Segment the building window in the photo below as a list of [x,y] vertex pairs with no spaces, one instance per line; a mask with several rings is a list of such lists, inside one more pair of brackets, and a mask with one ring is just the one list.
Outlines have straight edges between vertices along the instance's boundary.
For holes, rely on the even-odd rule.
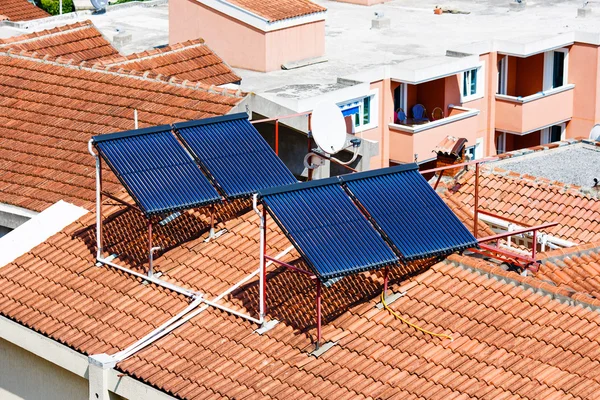
[[496,145],[497,155],[502,154],[506,152],[506,134],[505,132],[501,132],[497,134],[496,141]]
[[377,89],[368,96],[345,103],[338,103],[344,117],[351,117],[354,124],[355,131],[358,132],[377,127],[378,104],[377,101]]
[[558,49],[558,50],[546,52],[544,55],[544,90],[548,90],[560,87],[568,84],[568,49]]
[[484,67],[482,62],[479,67],[466,71],[462,73],[462,82],[461,101],[462,103],[478,99],[483,97],[484,83],[485,78],[484,73]]
[[556,125],[546,128],[542,129],[541,141],[541,145],[555,142],[560,141],[565,139],[566,129],[566,123]]

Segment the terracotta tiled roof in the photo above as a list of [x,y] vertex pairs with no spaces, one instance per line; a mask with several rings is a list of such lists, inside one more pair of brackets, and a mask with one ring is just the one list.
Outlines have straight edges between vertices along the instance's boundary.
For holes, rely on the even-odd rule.
[[467,139],[463,138],[459,138],[452,136],[447,136],[434,148],[433,152],[446,154],[447,155],[453,155],[457,157],[459,156],[459,152],[464,148]]
[[36,52],[43,55],[47,54],[54,57],[62,56],[77,61],[90,61],[113,56],[120,54],[104,37],[95,27],[91,21],[85,21],[59,27],[34,33],[17,36],[4,39],[0,39],[0,51],[10,49],[17,52],[23,50],[31,52]]
[[127,69],[145,72],[152,71],[167,76],[174,76],[180,79],[192,82],[201,82],[211,85],[220,85],[242,81],[240,77],[236,75],[226,63],[209,48],[205,45],[203,39],[199,39],[160,48],[124,56],[118,56],[103,60],[104,65],[117,65]]
[[9,21],[23,21],[36,19],[49,17],[50,15],[45,11],[37,7],[26,0],[2,0],[0,3],[0,14],[8,17]]
[[[314,337],[314,285],[303,276],[270,266],[268,277],[268,316],[282,321],[261,337],[253,332],[255,325],[217,310],[208,309],[157,342],[117,365],[118,369],[181,399],[224,398],[446,399],[481,398],[524,399],[588,399],[600,394],[600,348],[597,343],[600,327],[599,301],[579,296],[536,279],[501,270],[481,260],[455,255],[421,273],[426,265],[394,270],[391,289],[406,294],[390,306],[413,322],[430,330],[453,335],[454,341],[430,337],[393,318],[387,311],[375,308],[383,279],[376,272],[345,278],[324,291],[324,340],[338,343],[318,358],[309,355]],[[91,214],[0,270],[0,313],[85,354],[106,352],[111,354],[128,346],[189,304],[181,297],[108,268],[95,266],[93,218]],[[228,231],[214,241],[205,243],[207,217],[196,209],[157,229],[156,236],[171,241],[172,248],[157,258],[157,266],[164,278],[215,295],[258,266],[257,218],[252,210],[217,226]],[[125,251],[114,248],[121,238],[129,238],[131,252],[145,235],[136,228],[137,213],[106,206],[108,245],[109,252]],[[257,283],[252,281],[225,299],[225,305],[256,313]],[[290,245],[272,222],[268,226],[269,254],[274,254]],[[245,207],[239,202],[218,214],[232,216]],[[119,256],[117,262],[135,264]],[[292,260],[297,256],[291,252],[284,260]]]
[[541,260],[541,265],[536,275],[539,279],[548,280],[554,282],[557,286],[587,294],[595,298],[600,299],[600,243],[596,242],[575,247],[556,250],[545,253],[540,256]]
[[260,16],[265,18],[271,22],[327,11],[325,8],[309,0],[227,0],[227,2],[234,4]]
[[[545,231],[553,236],[576,243],[584,243],[600,241],[600,201],[597,197],[583,193],[578,187],[531,176],[506,171],[499,168],[491,169],[482,169],[480,177],[480,208],[498,215],[532,225],[558,221],[559,225]],[[474,171],[470,170],[456,181],[447,184],[449,195],[453,197],[458,201],[473,207],[474,199]]]
[[[138,109],[140,127],[143,127],[226,114],[241,100],[239,93],[220,89],[218,93],[207,86],[199,83],[187,84],[175,78],[165,79],[151,73],[130,74],[118,67],[92,67],[91,63],[67,65],[73,61],[61,59],[53,61],[47,56],[41,59],[26,55],[0,53],[0,171],[0,202],[40,211],[61,199],[90,208],[95,197],[95,180],[93,159],[86,148],[91,135],[133,129],[133,109]],[[115,177],[108,172],[105,176],[106,190],[111,191],[120,188]]]

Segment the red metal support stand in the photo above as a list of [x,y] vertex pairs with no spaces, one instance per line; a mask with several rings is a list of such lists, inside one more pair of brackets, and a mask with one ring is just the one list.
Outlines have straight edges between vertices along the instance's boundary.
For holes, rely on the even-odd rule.
[[478,216],[479,208],[479,163],[478,163],[476,164],[475,165],[475,186],[474,197],[475,195],[474,202],[474,223],[473,234],[476,239],[478,236],[478,228],[479,214]]
[[537,250],[537,230],[534,230],[532,234],[532,257],[535,261],[536,258]]
[[384,273],[384,299],[387,299],[388,284],[389,278],[389,267],[386,267]]
[[320,349],[321,337],[321,317],[322,319],[321,310],[321,284],[320,280],[317,280],[316,295],[316,309],[317,317],[316,315],[317,323],[317,335],[316,350]]

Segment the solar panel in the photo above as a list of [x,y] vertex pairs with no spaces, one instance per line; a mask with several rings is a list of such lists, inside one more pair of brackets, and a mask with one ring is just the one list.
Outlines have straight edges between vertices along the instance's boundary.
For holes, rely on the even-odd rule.
[[368,270],[372,270],[396,263],[398,259],[382,238],[340,186],[337,177],[323,180],[293,185],[259,192],[263,202],[270,214],[316,274],[324,282],[332,278],[348,275]]
[[244,197],[255,193],[261,189],[291,184],[297,182],[294,176],[274,152],[260,134],[248,120],[246,113],[232,115],[176,124],[174,125],[177,135],[217,185],[229,199]]
[[220,201],[221,197],[192,158],[180,144],[172,133],[169,125],[92,137],[96,148],[137,204],[147,216],[202,206]]
[[371,217],[376,227],[385,235],[405,262],[434,256],[446,255],[461,250],[477,246],[477,241],[469,231],[421,175],[416,164],[409,164],[380,170],[346,175],[340,178],[354,197]]

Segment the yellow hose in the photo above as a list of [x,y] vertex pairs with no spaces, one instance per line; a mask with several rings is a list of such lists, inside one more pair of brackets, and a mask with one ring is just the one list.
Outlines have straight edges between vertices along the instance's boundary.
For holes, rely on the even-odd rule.
[[449,339],[453,342],[453,338],[449,335],[445,334],[440,334],[429,331],[418,326],[410,322],[403,318],[388,306],[385,300],[384,291],[381,295],[381,300],[383,305],[385,309],[389,312],[396,318],[407,324],[412,327],[424,333],[437,337],[445,338]]

